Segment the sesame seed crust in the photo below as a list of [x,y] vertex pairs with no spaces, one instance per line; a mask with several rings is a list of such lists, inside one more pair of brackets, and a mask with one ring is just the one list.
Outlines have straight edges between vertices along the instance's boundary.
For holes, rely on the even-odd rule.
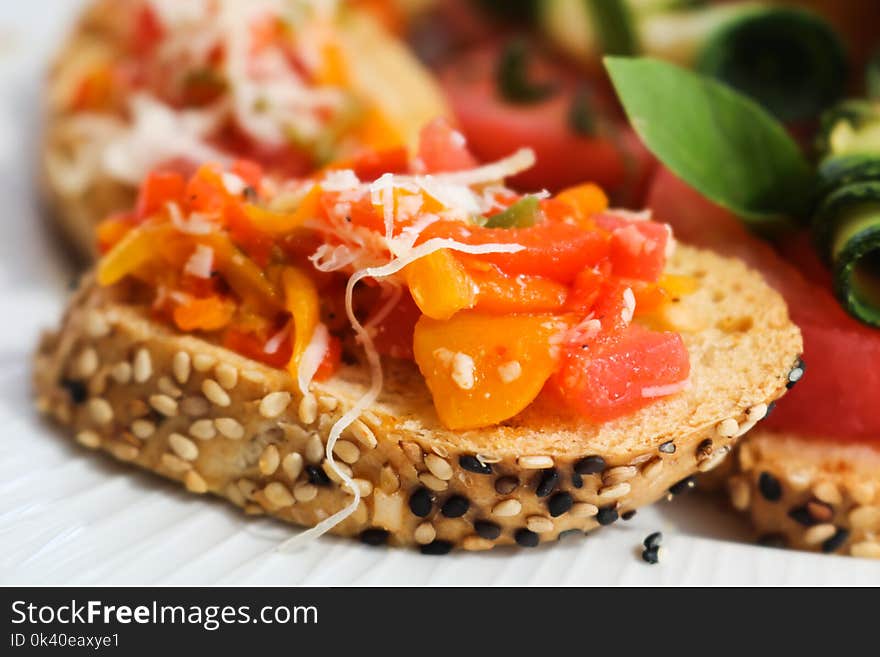
[[[784,338],[785,348],[773,358],[779,372],[766,375],[760,388],[725,398],[723,415],[690,412],[683,399],[657,402],[666,417],[687,417],[689,421],[651,425],[634,441],[584,438],[583,424],[573,422],[561,434],[572,438],[547,440],[546,419],[526,415],[492,431],[453,433],[439,426],[422,382],[407,363],[386,363],[386,387],[380,400],[344,431],[334,450],[336,465],[352,477],[363,498],[356,512],[332,530],[336,535],[379,538],[390,545],[419,547],[430,555],[453,549],[483,550],[503,545],[530,547],[555,540],[566,531],[587,532],[665,496],[671,487],[720,460],[738,438],[732,428],[746,426],[763,407],[785,393],[788,371],[802,345],[782,310],[767,320]],[[86,281],[66,315],[60,333],[44,336],[37,356],[35,378],[39,406],[88,446],[180,482],[190,491],[224,497],[250,515],[267,514],[293,524],[311,526],[347,505],[352,497],[326,459],[326,442],[333,423],[351,408],[365,387],[364,370],[346,366],[331,380],[314,384],[304,397],[285,371],[269,368],[191,336],[176,334],[152,322],[135,308],[114,303],[110,291],[93,288]],[[100,396],[80,395],[79,388],[90,389],[102,368],[85,379],[70,381],[76,359],[93,349],[101,364],[132,363],[132,377],[108,377]],[[620,423],[620,434],[633,435],[630,417]],[[86,325],[101,324],[103,330],[89,332]],[[92,355],[80,369],[90,372]],[[698,360],[710,359],[707,345]]]

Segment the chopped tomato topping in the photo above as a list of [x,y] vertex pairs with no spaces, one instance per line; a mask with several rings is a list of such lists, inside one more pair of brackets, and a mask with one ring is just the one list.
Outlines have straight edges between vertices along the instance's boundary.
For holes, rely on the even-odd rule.
[[419,161],[426,173],[434,173],[465,170],[475,168],[477,161],[468,149],[464,138],[460,133],[453,129],[446,119],[438,118],[424,127],[421,132],[418,153]]
[[235,305],[231,300],[218,297],[209,297],[204,299],[194,298],[176,306],[173,312],[174,321],[179,329],[183,331],[216,331],[222,329],[231,321],[236,309]]
[[322,381],[330,378],[339,368],[341,362],[342,348],[342,342],[335,336],[330,336],[324,357],[314,375],[314,379],[318,381]]
[[666,258],[666,248],[669,237],[669,230],[665,225],[650,221],[633,221],[610,214],[601,214],[596,217],[597,224],[611,233],[611,251],[610,255],[615,275],[623,277],[656,282],[662,273]]
[[135,212],[135,216],[138,221],[142,221],[159,212],[164,211],[168,202],[180,203],[183,199],[187,183],[183,176],[175,171],[158,170],[150,173],[140,187]]
[[278,369],[284,369],[291,357],[292,348],[290,339],[285,340],[271,353],[266,351],[267,340],[252,333],[233,328],[226,331],[223,342],[224,347],[252,359]]

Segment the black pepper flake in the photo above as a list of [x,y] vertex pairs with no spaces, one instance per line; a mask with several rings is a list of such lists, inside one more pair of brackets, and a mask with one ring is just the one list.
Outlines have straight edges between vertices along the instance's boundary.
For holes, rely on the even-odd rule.
[[540,498],[549,496],[557,486],[559,481],[559,476],[557,470],[553,469],[545,469],[542,473],[536,487],[536,495]]
[[576,472],[573,472],[571,478],[571,483],[574,488],[579,489],[583,487],[583,480],[581,475]]
[[307,474],[308,480],[311,484],[318,486],[327,486],[331,485],[331,480],[323,469],[313,465],[308,465],[305,469]]
[[436,540],[420,547],[420,552],[425,555],[444,555],[449,553],[453,547],[451,542],[442,540]]
[[519,481],[514,477],[507,476],[505,477],[501,477],[495,481],[494,489],[500,494],[505,495],[509,494],[518,487]]
[[536,547],[539,543],[539,538],[538,534],[525,528],[521,528],[515,532],[514,536],[516,543],[522,547]]
[[386,544],[387,540],[389,536],[389,532],[383,529],[375,528],[371,528],[363,531],[360,535],[361,542],[371,546],[378,546]]
[[79,405],[86,401],[88,397],[88,390],[84,382],[68,379],[62,379],[59,384],[69,393],[72,403]]
[[599,509],[596,518],[600,525],[604,526],[609,525],[618,520],[619,516],[618,512],[614,506],[607,506]]
[[470,455],[462,455],[459,459],[459,464],[464,470],[478,474],[490,475],[493,472],[491,466],[482,462],[474,456]]
[[434,497],[428,489],[424,488],[419,488],[410,496],[409,503],[409,507],[412,513],[418,517],[427,517],[431,512],[433,505]]
[[677,495],[681,494],[694,487],[695,483],[695,480],[693,476],[689,476],[685,478],[674,484],[669,488],[669,492],[673,495]]
[[810,527],[818,523],[806,506],[792,508],[787,515],[793,520],[803,526]]
[[659,563],[659,547],[645,549],[642,553],[642,560],[651,565]]
[[441,508],[442,515],[448,518],[458,518],[462,516],[468,511],[470,504],[468,499],[459,495],[453,495],[452,497],[448,498]]
[[489,540],[496,540],[501,534],[501,527],[495,523],[484,520],[479,520],[474,522],[474,529],[479,537]]
[[606,461],[600,456],[594,456],[596,455],[586,457],[578,461],[574,467],[576,473],[583,475],[596,474],[604,471],[606,467]]
[[658,449],[661,453],[672,454],[676,451],[676,447],[674,441],[669,441],[660,445]]
[[627,521],[633,518],[636,514],[636,510],[630,510],[625,512],[621,515],[621,519],[625,521]]
[[782,497],[782,486],[778,479],[768,472],[764,471],[759,475],[758,485],[761,495],[767,500],[773,502],[779,501]]
[[776,548],[782,549],[787,547],[787,543],[786,539],[783,535],[776,533],[772,533],[768,534],[764,534],[757,539],[758,544],[765,547]]
[[806,365],[802,358],[799,357],[795,365],[788,374],[787,379],[786,388],[789,389],[793,388],[801,379],[805,373],[806,369]]
[[836,551],[843,546],[849,537],[849,531],[839,527],[837,531],[833,536],[822,543],[822,551],[825,553],[831,553]]
[[548,501],[548,509],[552,517],[558,517],[568,512],[572,507],[574,502],[572,495],[566,492],[560,492],[552,496]]
[[662,543],[663,539],[663,534],[660,532],[653,532],[644,539],[643,544],[646,549],[654,549],[659,548]]

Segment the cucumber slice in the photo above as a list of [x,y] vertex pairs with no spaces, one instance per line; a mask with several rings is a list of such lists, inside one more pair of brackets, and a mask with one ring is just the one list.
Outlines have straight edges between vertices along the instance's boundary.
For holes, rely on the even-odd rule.
[[880,183],[880,157],[863,154],[852,154],[828,157],[818,167],[818,191],[817,198],[821,200],[826,198],[837,189],[857,183],[875,181]]
[[779,118],[786,121],[802,120],[818,116],[843,95],[848,66],[843,44],[827,23],[816,15],[803,10],[781,7],[760,7],[747,11],[723,25],[710,35],[697,57],[695,65],[697,70],[727,83],[758,101]]

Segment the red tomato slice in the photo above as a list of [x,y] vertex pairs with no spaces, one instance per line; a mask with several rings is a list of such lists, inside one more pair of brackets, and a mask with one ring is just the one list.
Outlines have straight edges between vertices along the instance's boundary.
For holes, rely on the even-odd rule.
[[468,149],[464,136],[453,128],[445,118],[440,117],[425,126],[420,133],[418,156],[425,173],[437,173],[472,169],[477,166],[477,161]]
[[669,230],[663,224],[646,221],[634,221],[607,213],[603,213],[594,218],[599,226],[612,233],[611,244],[611,260],[614,274],[623,278],[632,278],[656,283],[662,273],[666,262],[666,248],[669,237]]
[[560,368],[554,377],[554,383],[565,402],[578,413],[595,422],[603,422],[633,413],[661,397],[665,386],[674,386],[686,380],[690,372],[689,355],[679,334],[668,332],[654,332],[637,325],[630,325],[620,336],[600,338],[585,345],[573,345],[563,356]]
[[137,221],[142,221],[162,210],[168,202],[179,202],[183,199],[186,182],[182,175],[174,171],[157,170],[149,173],[140,188],[137,200],[135,214]]
[[[528,228],[492,229],[470,226],[454,221],[439,221],[427,227],[420,236],[418,243],[422,243],[432,238],[450,238],[466,244],[518,244],[526,247],[517,253],[494,253],[479,256],[479,261],[494,264],[506,273],[542,276],[558,282],[569,283],[584,269],[598,264],[609,253],[609,241],[605,235],[597,231],[586,231],[571,224],[545,221]],[[468,258],[463,255],[462,260],[467,263]]]
[[[409,293],[405,290],[400,300],[383,320],[374,325],[373,338],[375,347],[380,354],[403,359],[413,359],[413,337],[416,324],[422,314]],[[366,323],[370,324],[369,317]]]
[[[801,272],[784,259],[768,244],[751,236],[735,216],[708,201],[664,169],[659,172],[650,192],[649,204],[658,219],[672,224],[676,236],[685,241],[742,259],[760,272],[786,298],[793,321],[802,329],[807,375],[781,401],[762,427],[808,437],[812,436],[853,440],[880,440],[880,415],[877,410],[880,399],[880,332],[863,325],[845,313],[834,298],[829,287],[808,281]],[[797,253],[797,264],[806,263],[805,273],[814,280],[822,280],[821,270],[802,244],[784,249],[788,253]]]
[[617,202],[639,202],[653,163],[652,157],[622,119],[614,117],[613,102],[597,92],[596,111],[602,130],[595,136],[579,136],[570,128],[569,117],[578,89],[585,82],[548,57],[536,55],[533,65],[534,78],[555,83],[559,91],[545,101],[529,104],[514,104],[500,97],[496,89],[495,72],[501,48],[494,46],[471,51],[451,63],[441,74],[441,81],[472,151],[480,160],[491,161],[507,156],[524,146],[530,147],[536,152],[537,164],[533,168],[512,179],[511,183],[523,189],[545,188],[555,191],[584,182],[595,182],[614,196]]

